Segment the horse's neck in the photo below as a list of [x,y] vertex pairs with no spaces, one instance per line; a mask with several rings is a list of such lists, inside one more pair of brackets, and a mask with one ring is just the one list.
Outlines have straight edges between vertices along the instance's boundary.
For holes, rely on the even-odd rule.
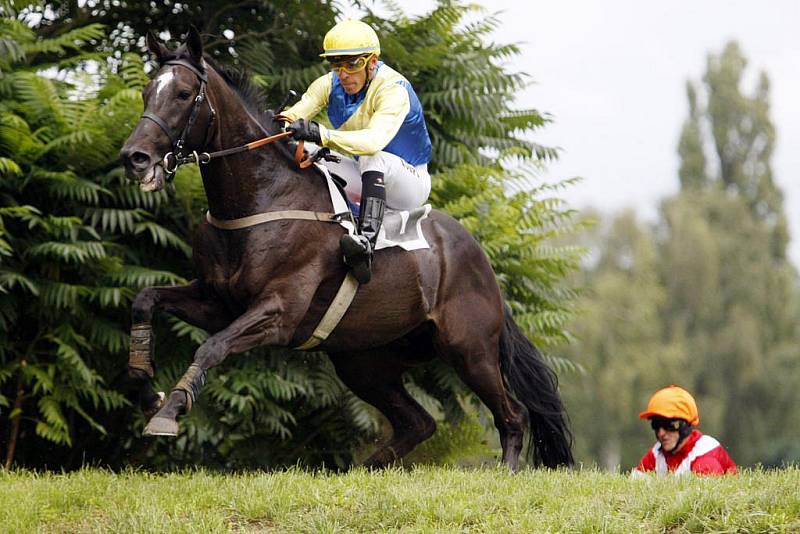
[[[286,209],[302,209],[319,210],[327,205],[325,182],[310,170],[300,172],[290,160],[281,153],[275,145],[268,145],[253,150],[215,159],[200,167],[209,206],[213,216],[224,219],[232,219],[265,212]],[[212,75],[209,81],[209,98],[217,113],[212,140],[206,150],[210,152],[240,146],[269,135],[247,110],[236,93],[218,76]]]

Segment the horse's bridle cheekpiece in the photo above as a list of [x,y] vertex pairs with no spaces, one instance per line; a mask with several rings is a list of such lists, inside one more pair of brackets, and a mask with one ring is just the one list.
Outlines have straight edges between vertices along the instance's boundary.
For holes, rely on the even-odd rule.
[[180,134],[171,129],[163,119],[151,112],[143,112],[142,118],[149,119],[159,126],[169,138],[172,144],[172,151],[164,156],[162,164],[168,180],[172,179],[179,165],[190,162],[207,163],[211,160],[207,152],[199,155],[195,152],[187,156],[183,155],[183,148],[187,137],[197,119],[203,103],[207,101],[210,111],[210,119],[206,127],[205,143],[216,116],[216,112],[206,94],[208,78],[205,70],[200,70],[189,62],[181,59],[166,60],[162,65],[171,65],[182,66],[195,74],[200,81],[200,88],[195,100],[190,116],[185,126]]

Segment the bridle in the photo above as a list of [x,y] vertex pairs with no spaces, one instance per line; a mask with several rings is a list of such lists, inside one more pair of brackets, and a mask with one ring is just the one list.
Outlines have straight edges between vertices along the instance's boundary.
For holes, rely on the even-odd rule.
[[[163,65],[177,65],[188,69],[198,77],[201,85],[188,120],[180,135],[170,128],[164,120],[154,113],[144,112],[141,117],[152,121],[159,126],[172,142],[172,150],[165,155],[161,163],[168,181],[172,180],[179,166],[187,163],[208,164],[213,158],[226,156],[260,147],[278,140],[291,136],[290,132],[282,132],[236,147],[225,149],[210,153],[193,151],[189,154],[182,154],[185,141],[196,121],[203,103],[207,101],[210,111],[210,119],[206,127],[206,132],[204,138],[204,147],[208,142],[208,138],[217,113],[207,97],[206,91],[208,80],[206,70],[200,70],[188,61],[180,59],[164,61]],[[297,144],[294,156],[294,160],[301,169],[305,169],[320,159],[338,162],[340,158],[330,153],[329,148],[321,148],[311,157],[305,157],[304,146],[304,141],[300,140]]]
[[200,81],[200,88],[193,105],[188,121],[180,134],[170,128],[164,120],[154,113],[145,111],[141,117],[152,121],[159,126],[171,141],[172,150],[163,157],[162,165],[169,181],[173,178],[179,165],[193,161],[200,163],[205,163],[209,161],[202,161],[202,157],[195,152],[191,155],[187,156],[182,153],[185,142],[199,115],[200,110],[204,102],[208,102],[210,113],[210,119],[207,124],[204,139],[204,146],[208,141],[208,137],[216,116],[216,111],[207,96],[206,91],[208,79],[207,74],[203,69],[202,71],[187,61],[180,59],[166,60],[163,65],[172,65],[181,66],[191,71]]
[[[207,74],[185,60],[176,59],[165,61],[162,65],[177,65],[188,69],[196,75],[200,81],[201,85],[188,121],[179,136],[156,113],[144,112],[141,117],[152,121],[160,127],[172,142],[172,150],[163,157],[162,165],[168,181],[172,180],[179,166],[188,163],[206,164],[216,157],[222,157],[236,153],[257,148],[292,135],[291,132],[284,131],[243,145],[210,153],[206,152],[199,154],[195,151],[188,155],[182,154],[185,141],[196,121],[204,101],[208,101],[210,112],[210,119],[206,128],[203,147],[208,144],[208,138],[216,113],[206,94],[208,79]],[[277,220],[310,220],[328,223],[342,224],[352,233],[354,226],[353,214],[348,210],[342,213],[331,213],[300,210],[282,210],[262,213],[233,220],[220,220],[212,216],[209,210],[206,214],[206,219],[211,226],[221,230],[237,230]],[[352,302],[359,285],[352,273],[348,272],[334,298],[309,339],[294,349],[299,350],[309,350],[324,341],[338,324]],[[294,155],[294,162],[302,169],[306,169],[319,159],[339,162],[340,158],[325,147],[321,148],[311,157],[304,157],[304,140],[299,140]],[[194,399],[194,394],[192,389],[191,395],[187,393],[187,399]],[[189,393],[191,385],[184,384],[184,388]]]

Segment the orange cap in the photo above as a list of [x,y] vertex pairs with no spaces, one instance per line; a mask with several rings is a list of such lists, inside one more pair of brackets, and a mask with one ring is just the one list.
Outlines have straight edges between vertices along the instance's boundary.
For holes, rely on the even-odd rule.
[[671,385],[658,391],[651,398],[648,403],[646,411],[640,413],[640,419],[646,419],[652,417],[658,416],[671,419],[677,418],[686,420],[691,425],[696,427],[699,423],[699,414],[695,400],[687,391],[680,387],[675,385]]

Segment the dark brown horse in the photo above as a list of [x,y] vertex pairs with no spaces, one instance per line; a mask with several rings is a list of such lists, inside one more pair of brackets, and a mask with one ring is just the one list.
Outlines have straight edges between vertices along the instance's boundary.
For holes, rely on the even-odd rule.
[[[370,466],[385,466],[408,453],[436,430],[434,420],[405,390],[401,376],[411,368],[437,357],[449,363],[492,412],[502,445],[502,461],[516,471],[526,425],[530,426],[529,455],[534,465],[556,466],[572,464],[571,436],[557,388],[556,377],[510,316],[487,258],[476,241],[456,220],[435,210],[422,224],[431,248],[409,252],[394,247],[377,252],[372,280],[360,287],[350,307],[332,334],[318,347],[330,356],[340,378],[355,394],[381,411],[393,426],[393,437],[365,462]],[[130,376],[140,383],[142,408],[155,413],[144,432],[148,434],[175,435],[179,429],[175,418],[189,410],[205,380],[206,372],[234,354],[259,346],[296,347],[308,339],[347,273],[339,248],[342,226],[307,220],[281,220],[231,231],[204,224],[198,230],[193,247],[197,278],[185,286],[141,289],[133,304]],[[174,158],[164,156],[177,149],[213,152],[245,144],[278,131],[269,114],[259,114],[234,81],[203,58],[201,37],[192,29],[185,44],[172,51],[148,35],[148,46],[161,67],[144,91],[145,113],[120,153],[129,175],[138,179],[143,190],[159,190],[165,183],[165,169],[174,166]],[[329,212],[331,208],[326,183],[317,169],[299,170],[284,140],[259,149],[217,158],[200,167],[211,216],[225,220],[288,209]],[[165,400],[153,391],[151,318],[156,310],[164,310],[213,334],[197,350],[187,372]]]

